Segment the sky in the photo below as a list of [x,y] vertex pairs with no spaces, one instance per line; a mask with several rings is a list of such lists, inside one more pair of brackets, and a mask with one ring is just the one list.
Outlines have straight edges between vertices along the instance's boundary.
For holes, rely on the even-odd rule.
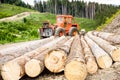
[[[93,2],[97,2],[101,4],[107,4],[120,5],[120,0],[83,0],[81,1],[90,2],[88,1]],[[24,1],[26,3],[31,4],[29,5],[34,5],[34,0],[21,0]],[[48,0],[40,0],[42,1],[46,1]],[[37,0],[39,1],[41,1],[39,0]],[[70,1],[71,1],[72,0],[70,0]]]

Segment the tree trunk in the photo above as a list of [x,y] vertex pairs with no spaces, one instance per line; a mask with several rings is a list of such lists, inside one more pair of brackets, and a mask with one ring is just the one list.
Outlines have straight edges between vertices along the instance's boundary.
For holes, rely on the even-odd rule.
[[110,56],[101,48],[92,40],[86,36],[85,35],[85,39],[90,47],[93,53],[96,58],[98,64],[100,68],[109,68],[112,64],[112,60]]
[[102,38],[108,41],[116,44],[120,44],[120,35],[116,35],[111,33],[103,32],[95,32],[97,31],[93,32],[94,35]]
[[53,46],[48,48],[40,54],[32,59],[33,60],[28,61],[25,65],[25,70],[26,74],[30,77],[34,77],[38,76],[44,69],[44,65],[45,67],[44,62],[44,58],[47,53],[52,50],[64,43],[69,39],[67,38],[65,38],[65,39],[57,43]]
[[72,38],[65,43],[61,46],[51,51],[46,55],[45,59],[44,63],[45,61],[45,65],[48,70],[52,72],[56,73],[60,72],[64,70],[65,61],[70,49],[70,47],[74,38],[73,36]]
[[84,58],[84,54],[83,54],[80,40],[79,36],[76,36],[71,47],[70,53],[68,57],[66,62],[65,69],[64,74],[65,72],[65,77],[69,80],[84,80],[86,78],[87,74],[87,72]]
[[88,6],[86,2],[85,5],[85,17],[88,18]]
[[98,67],[95,59],[93,55],[91,50],[86,41],[85,41],[83,36],[81,36],[81,41],[83,49],[85,56],[86,63],[87,71],[91,74],[96,73],[96,72],[98,69]]
[[22,55],[27,52],[31,51],[45,44],[46,43],[47,43],[53,40],[54,38],[55,37],[51,37],[49,38],[43,39],[41,40],[31,41],[23,43],[20,45],[15,46],[6,48],[1,50],[0,51],[0,64],[4,64],[3,63],[11,60]]
[[57,0],[55,0],[55,14],[57,14]]
[[[109,53],[109,54],[112,58],[114,61],[120,61],[120,49],[114,46],[113,46],[108,42],[98,37],[92,35],[92,32],[88,32],[87,35],[93,40],[102,48],[108,53]],[[107,46],[106,47],[106,45],[107,45]]]
[[62,40],[65,39],[65,36],[63,36],[54,40],[50,43],[46,44],[41,47],[34,50],[23,55],[8,62],[3,65],[2,64],[2,69],[1,74],[4,80],[19,80],[25,73],[24,67],[26,62],[27,62],[36,56],[37,56],[48,48],[52,47],[53,45]]

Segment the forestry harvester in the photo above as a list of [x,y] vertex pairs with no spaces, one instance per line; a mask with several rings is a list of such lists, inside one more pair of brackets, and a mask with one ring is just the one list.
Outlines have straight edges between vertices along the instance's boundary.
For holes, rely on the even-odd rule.
[[42,38],[46,38],[54,35],[55,36],[60,36],[58,37],[65,35],[66,37],[66,35],[70,36],[74,36],[78,34],[79,34],[79,25],[77,23],[76,24],[74,19],[73,16],[69,15],[57,15],[56,18],[56,23],[53,25],[51,25],[49,21],[44,22],[42,28],[39,28],[40,36]]

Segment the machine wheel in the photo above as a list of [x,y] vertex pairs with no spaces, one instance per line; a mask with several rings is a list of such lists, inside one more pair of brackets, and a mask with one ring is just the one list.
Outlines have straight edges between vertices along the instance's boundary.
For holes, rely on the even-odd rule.
[[79,35],[79,32],[76,27],[71,27],[71,29],[69,31],[69,36],[72,36]]
[[55,32],[55,36],[59,36],[60,37],[64,35],[65,37],[66,34],[64,29],[59,27],[57,28],[56,28]]
[[47,38],[48,37],[40,36],[40,40],[41,39]]

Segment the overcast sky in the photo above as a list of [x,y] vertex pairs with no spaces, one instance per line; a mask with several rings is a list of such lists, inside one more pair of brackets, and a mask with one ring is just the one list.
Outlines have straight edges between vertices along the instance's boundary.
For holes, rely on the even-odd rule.
[[[103,4],[107,4],[120,5],[120,0],[80,0],[82,1],[89,2],[89,1],[93,2],[97,2],[101,4],[102,3]],[[34,0],[21,0],[24,1],[26,3],[31,4],[29,5],[34,5]],[[48,0],[40,0],[42,1],[46,1]],[[37,0],[39,1],[41,1],[39,0]],[[71,1],[72,0],[70,0],[70,1]]]

